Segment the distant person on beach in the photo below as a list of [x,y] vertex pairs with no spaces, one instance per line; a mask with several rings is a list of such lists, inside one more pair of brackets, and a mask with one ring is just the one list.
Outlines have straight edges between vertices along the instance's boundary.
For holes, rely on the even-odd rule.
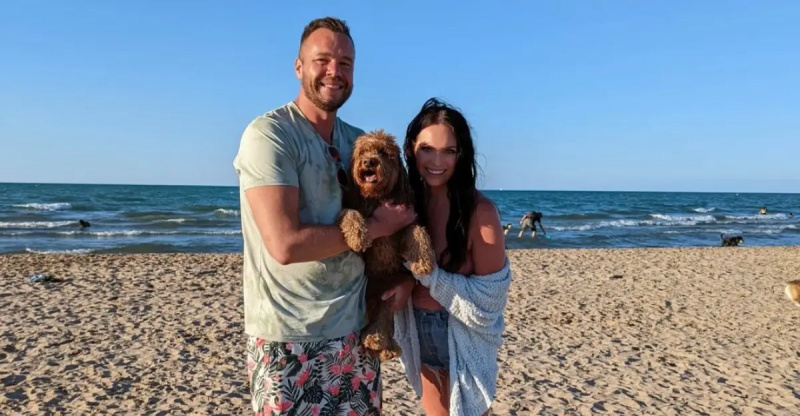
[[429,415],[486,413],[495,398],[498,351],[502,343],[503,317],[511,275],[505,249],[505,240],[498,210],[492,201],[476,189],[475,151],[469,124],[457,109],[436,99],[429,99],[408,126],[404,148],[409,177],[416,197],[415,209],[419,223],[429,229],[439,265],[430,276],[414,276],[420,280],[412,295],[412,303],[395,316],[396,339],[402,350],[401,358],[407,379],[421,400],[423,409]]
[[91,227],[91,225],[88,221],[81,219],[80,221],[79,219],[79,224],[81,227],[81,229],[83,229]]
[[[354,45],[347,23],[335,18],[327,17],[311,21],[303,30],[294,69],[302,87],[296,99],[254,119],[245,129],[233,164],[239,178],[243,248],[244,329],[248,336],[246,359],[252,410],[255,414],[329,414],[333,406],[336,415],[361,414],[380,414],[382,401],[380,361],[369,355],[359,342],[359,333],[365,324],[365,278],[363,261],[359,255],[349,250],[335,221],[341,210],[342,188],[348,186],[346,167],[356,138],[364,132],[338,118],[337,111],[348,99],[352,91],[355,56]],[[416,215],[411,207],[385,205],[378,208],[368,222],[368,232],[375,238],[390,235],[414,221]],[[393,305],[397,310],[406,304],[414,286],[414,280],[408,272],[405,282],[385,294],[394,296]]]
[[541,212],[531,211],[523,216],[520,220],[521,229],[518,236],[520,238],[522,237],[526,230],[531,229],[531,238],[536,238],[536,223],[538,222],[539,226],[544,234],[546,235],[546,232],[541,222],[543,216]]
[[766,207],[762,207],[760,211],[760,215],[764,215],[767,214],[767,209]]

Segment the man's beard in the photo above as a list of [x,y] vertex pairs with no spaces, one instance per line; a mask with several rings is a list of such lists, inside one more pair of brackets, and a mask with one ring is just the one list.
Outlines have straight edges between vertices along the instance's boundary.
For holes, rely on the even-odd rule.
[[304,78],[302,85],[304,94],[315,106],[324,111],[331,112],[337,111],[349,98],[352,92],[352,88],[349,84],[344,90],[341,98],[333,100],[325,100],[320,93],[318,85],[315,80],[308,78]]

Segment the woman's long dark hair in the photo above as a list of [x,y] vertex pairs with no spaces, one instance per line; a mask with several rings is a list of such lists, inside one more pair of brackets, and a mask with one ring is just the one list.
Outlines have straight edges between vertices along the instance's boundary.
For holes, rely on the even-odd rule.
[[457,272],[467,259],[468,232],[477,197],[475,150],[470,127],[466,119],[459,110],[437,98],[431,98],[425,102],[421,109],[408,126],[404,146],[404,153],[410,181],[415,195],[415,209],[420,225],[428,228],[428,194],[426,185],[418,170],[414,149],[419,132],[432,125],[442,124],[450,126],[454,132],[457,144],[457,156],[454,172],[447,184],[450,210],[446,226],[446,239],[447,245],[439,260],[439,265],[446,271]]

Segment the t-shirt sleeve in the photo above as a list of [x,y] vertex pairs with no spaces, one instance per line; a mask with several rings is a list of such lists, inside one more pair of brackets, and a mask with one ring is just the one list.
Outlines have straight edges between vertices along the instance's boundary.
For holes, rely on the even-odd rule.
[[272,185],[299,186],[297,163],[298,159],[297,149],[292,137],[285,132],[275,121],[266,118],[257,120],[248,125],[242,135],[239,150],[234,160],[234,168],[239,177],[240,187],[244,190],[259,186]]

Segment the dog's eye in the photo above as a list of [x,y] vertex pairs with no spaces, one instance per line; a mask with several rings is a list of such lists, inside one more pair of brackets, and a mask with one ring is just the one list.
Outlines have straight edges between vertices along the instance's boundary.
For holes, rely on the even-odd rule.
[[379,156],[382,157],[386,157],[388,156],[388,152],[384,149],[379,149],[378,152]]

